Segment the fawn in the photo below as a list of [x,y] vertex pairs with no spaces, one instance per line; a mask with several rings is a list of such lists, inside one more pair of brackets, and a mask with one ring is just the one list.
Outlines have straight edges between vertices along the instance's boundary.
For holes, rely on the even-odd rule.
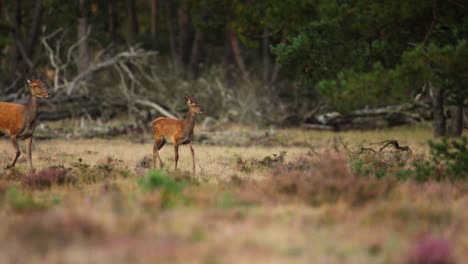
[[153,167],[155,167],[157,157],[158,158],[162,169],[163,164],[158,152],[165,144],[167,140],[174,144],[175,160],[175,169],[176,171],[179,157],[178,150],[180,145],[189,144],[192,158],[192,171],[195,176],[195,165],[194,150],[192,145],[192,141],[194,133],[195,118],[195,114],[203,114],[204,112],[202,106],[198,104],[195,98],[185,94],[185,101],[189,108],[186,120],[180,120],[163,117],[156,118],[152,123],[153,133],[154,131],[155,142],[153,148]]
[[9,136],[16,152],[16,155],[12,163],[7,165],[7,169],[14,167],[17,160],[21,153],[18,144],[18,139],[27,139],[27,149],[31,172],[34,171],[32,160],[32,154],[31,149],[33,134],[36,127],[37,114],[38,110],[38,98],[48,98],[51,94],[48,90],[47,85],[37,79],[32,80],[26,79],[27,82],[30,88],[30,93],[31,93],[29,102],[25,105],[5,102],[0,102],[0,137],[5,135]]

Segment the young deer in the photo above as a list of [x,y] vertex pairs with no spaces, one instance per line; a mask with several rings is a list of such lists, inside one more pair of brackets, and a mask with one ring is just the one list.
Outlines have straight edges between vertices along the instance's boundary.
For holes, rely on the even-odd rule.
[[32,164],[32,154],[31,152],[32,138],[36,125],[37,114],[38,110],[38,98],[46,98],[51,95],[48,90],[46,84],[39,80],[30,80],[26,79],[29,86],[31,94],[29,102],[25,105],[5,102],[0,102],[0,137],[5,135],[5,134],[9,136],[16,152],[16,155],[12,163],[7,165],[7,169],[14,167],[17,160],[20,155],[20,149],[17,140],[20,139],[27,139],[27,149],[30,166],[31,171],[35,171]]
[[179,145],[189,144],[192,157],[192,170],[195,175],[195,165],[194,150],[192,145],[192,141],[194,133],[195,118],[195,114],[204,113],[202,106],[196,102],[195,98],[186,94],[185,97],[186,104],[188,105],[189,109],[186,120],[178,120],[165,117],[156,118],[152,123],[155,138],[155,142],[153,148],[153,167],[155,167],[157,157],[158,158],[162,169],[163,164],[158,152],[165,144],[167,140],[174,144],[175,160],[175,168],[176,170],[179,157],[178,153]]

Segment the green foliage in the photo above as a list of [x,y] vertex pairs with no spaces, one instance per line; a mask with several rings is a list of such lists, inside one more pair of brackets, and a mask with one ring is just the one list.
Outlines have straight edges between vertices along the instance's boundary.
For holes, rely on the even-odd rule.
[[430,141],[429,143],[432,160],[438,168],[442,168],[446,172],[438,177],[442,177],[446,174],[450,179],[464,179],[468,178],[468,142],[467,137],[464,137],[460,140],[449,140],[445,138],[440,142],[434,142]]
[[166,191],[170,193],[175,193],[177,194],[181,192],[185,186],[185,184],[181,182],[178,182],[173,178],[168,175],[162,170],[150,170],[147,175],[139,180],[139,184],[142,189],[146,191],[153,191],[159,189]]
[[396,173],[397,179],[404,180],[413,179],[420,182],[424,182],[433,179],[438,181],[447,179],[452,180],[464,180],[468,178],[468,159],[467,138],[465,137],[459,140],[448,140],[446,137],[439,142],[430,141],[429,144],[431,157],[430,160],[415,160],[411,169],[401,170]]
[[32,194],[28,192],[25,192],[15,187],[12,187],[7,190],[5,197],[5,201],[7,206],[12,210],[16,212],[28,212],[42,210],[46,209],[47,205],[40,202],[36,200]]
[[148,174],[139,180],[139,185],[144,191],[148,192],[152,192],[156,191],[161,193],[161,205],[163,208],[167,208],[182,204],[189,204],[191,200],[182,193],[187,184],[185,182],[176,180],[172,177],[168,175],[162,170],[150,170]]
[[247,204],[245,203],[244,203],[237,197],[232,193],[230,192],[222,192],[222,193],[218,195],[216,202],[217,207],[223,208],[225,209],[234,208],[243,205]]
[[338,74],[336,79],[325,80],[318,82],[317,87],[318,91],[329,100],[331,106],[341,112],[347,112],[370,105],[378,106],[384,104],[395,104],[409,101],[411,98],[404,91],[406,87],[399,83],[402,79],[401,72],[394,70],[387,70],[380,64],[375,64],[370,72],[363,73],[352,70],[343,71]]
[[[463,14],[463,9],[453,3],[445,2],[434,5],[430,2],[386,1],[368,2],[370,1],[308,1],[316,3],[310,13],[312,14],[298,30],[290,35],[288,42],[279,44],[272,48],[277,57],[278,62],[282,63],[301,80],[303,89],[318,90],[329,102],[334,109],[345,112],[364,107],[405,102],[411,99],[410,95],[414,93],[429,81],[436,86],[442,87],[448,91],[449,99],[462,100],[468,96],[467,84],[468,50],[467,46],[468,20]],[[432,17],[435,11],[438,15],[437,20]]]

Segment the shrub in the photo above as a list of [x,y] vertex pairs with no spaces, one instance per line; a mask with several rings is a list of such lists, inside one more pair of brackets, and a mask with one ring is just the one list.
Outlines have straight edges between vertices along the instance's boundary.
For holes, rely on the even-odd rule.
[[384,152],[370,152],[358,155],[351,157],[350,162],[354,173],[358,176],[365,176],[367,177],[372,176],[376,178],[382,178],[389,175],[395,175],[405,167],[410,168],[412,159],[411,155],[406,152],[396,151],[388,151]]
[[76,178],[73,176],[68,174],[68,170],[63,167],[50,167],[39,171],[39,172],[31,174],[22,178],[22,183],[26,186],[33,189],[40,189],[49,188],[53,185],[63,185],[72,184],[76,183]]
[[430,160],[426,160],[418,159],[414,160],[412,168],[406,170],[402,170],[396,173],[398,179],[413,179],[420,182],[424,182],[433,179],[438,181],[448,179],[452,180],[463,179],[468,179],[468,159],[467,138],[464,137],[460,140],[449,140],[445,138],[439,142],[429,141],[430,153]]
[[94,183],[112,178],[121,177],[126,177],[130,174],[128,168],[123,166],[123,161],[118,159],[113,158],[112,156],[109,156],[104,159],[98,162],[96,165],[92,166],[80,159],[76,162],[72,164],[73,168],[73,173],[78,175],[77,177],[81,182],[86,183]]
[[443,169],[441,175],[437,175],[441,178],[445,178],[445,175],[451,179],[464,179],[468,177],[468,141],[467,137],[464,137],[460,140],[449,140],[445,138],[440,142],[429,142],[431,156],[436,168]]

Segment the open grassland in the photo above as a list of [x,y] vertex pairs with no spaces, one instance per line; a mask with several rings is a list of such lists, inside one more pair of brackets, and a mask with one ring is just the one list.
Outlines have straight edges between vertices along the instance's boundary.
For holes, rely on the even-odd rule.
[[[431,134],[430,129],[422,126],[377,131],[336,133],[307,131],[297,129],[253,132],[246,128],[233,128],[219,132],[204,132],[212,141],[199,137],[198,142],[217,142],[213,145],[196,143],[197,176],[190,175],[191,159],[188,147],[182,147],[180,152],[179,171],[173,171],[173,149],[169,144],[159,152],[166,166],[164,171],[150,171],[151,135],[121,137],[113,139],[66,140],[62,139],[35,141],[33,159],[38,172],[30,176],[24,155],[14,170],[0,170],[0,262],[6,263],[303,263],[415,263],[427,257],[441,259],[447,263],[465,263],[468,259],[468,184],[467,180],[443,181],[430,180],[422,182],[397,177],[398,171],[410,166],[412,161],[428,159],[427,141]],[[357,161],[336,140],[337,135],[352,151],[384,140],[395,139],[412,149],[412,154],[391,150],[376,154],[362,154]],[[0,140],[0,162],[4,167],[14,154],[8,140]]]

